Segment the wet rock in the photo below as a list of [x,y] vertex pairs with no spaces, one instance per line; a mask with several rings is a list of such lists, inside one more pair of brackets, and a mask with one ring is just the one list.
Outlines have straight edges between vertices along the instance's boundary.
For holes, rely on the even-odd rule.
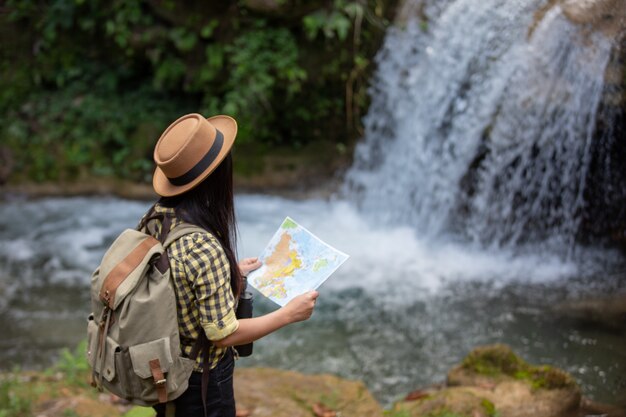
[[323,415],[335,415],[367,417],[381,417],[383,413],[381,407],[366,388],[362,382],[350,381],[331,375],[306,375],[291,371],[263,368],[237,368],[235,374],[235,394],[237,406],[250,411],[250,417],[309,417],[321,413],[328,413]]
[[432,416],[449,415],[473,417],[554,417],[579,416],[581,411],[581,396],[580,389],[573,378],[568,374],[558,369],[547,366],[532,366],[516,355],[507,345],[491,345],[477,348],[466,357],[461,364],[452,369],[448,375],[447,387],[431,395],[420,398],[416,401],[405,401],[394,406],[394,410],[406,413],[410,416]]
[[581,24],[589,24],[609,35],[614,35],[626,29],[626,9],[622,0],[562,0],[561,7],[565,16],[574,23]]
[[568,302],[556,306],[554,310],[557,315],[563,318],[575,321],[583,325],[600,326],[608,330],[621,332],[626,331],[626,294],[621,294],[609,297],[600,297]]
[[596,416],[619,417],[626,417],[626,403],[619,407],[599,403],[584,399],[581,405],[582,416]]
[[428,396],[415,401],[405,401],[397,404],[393,407],[392,412],[399,415],[418,416],[447,416],[445,415],[480,417],[490,417],[494,416],[494,404],[484,395],[489,393],[482,390],[469,387],[454,387],[440,391]]

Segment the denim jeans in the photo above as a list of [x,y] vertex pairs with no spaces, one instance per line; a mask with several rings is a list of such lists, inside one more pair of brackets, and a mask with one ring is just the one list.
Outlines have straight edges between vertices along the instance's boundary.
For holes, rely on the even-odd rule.
[[[210,370],[208,383],[206,400],[207,410],[206,417],[231,417],[235,417],[236,413],[233,386],[234,358],[230,349],[220,361],[216,367]],[[203,410],[201,384],[202,372],[193,372],[189,379],[189,387],[181,396],[174,400],[176,411],[176,417],[205,417]],[[153,407],[157,412],[157,417],[165,417],[165,404],[159,404]]]

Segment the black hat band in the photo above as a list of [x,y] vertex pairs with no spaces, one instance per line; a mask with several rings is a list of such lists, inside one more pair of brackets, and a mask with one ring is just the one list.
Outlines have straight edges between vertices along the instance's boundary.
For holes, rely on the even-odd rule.
[[183,175],[173,178],[167,178],[172,185],[181,186],[188,184],[197,178],[213,163],[219,154],[223,146],[224,140],[224,136],[220,131],[216,129],[216,137],[211,147],[201,160],[199,162]]

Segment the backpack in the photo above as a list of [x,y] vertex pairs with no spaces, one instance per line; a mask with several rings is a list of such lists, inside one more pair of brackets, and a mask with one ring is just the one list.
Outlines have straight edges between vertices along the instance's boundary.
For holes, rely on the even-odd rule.
[[196,226],[184,223],[176,227],[170,232],[171,219],[166,216],[156,215],[162,218],[163,232],[160,241],[144,231],[127,229],[120,234],[105,253],[99,266],[92,275],[91,284],[92,313],[87,321],[88,347],[87,358],[92,371],[92,384],[100,389],[104,388],[134,404],[148,406],[173,400],[185,391],[199,351],[206,352],[206,337],[199,337],[189,358],[183,356],[180,347],[175,289],[171,280],[167,248],[177,239],[188,234],[204,230]]

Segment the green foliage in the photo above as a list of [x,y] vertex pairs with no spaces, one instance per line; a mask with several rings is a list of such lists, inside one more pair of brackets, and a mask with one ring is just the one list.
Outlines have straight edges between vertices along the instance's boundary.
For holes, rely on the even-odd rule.
[[18,378],[15,374],[4,374],[0,376],[0,417],[25,417],[31,415],[31,401],[27,398],[17,394],[17,392],[21,384]]
[[[209,114],[224,112],[237,115],[240,124],[239,137],[242,142],[258,139],[276,143],[272,127],[276,114],[273,104],[279,96],[282,100],[290,101],[301,89],[307,73],[298,65],[298,48],[293,34],[285,28],[267,28],[264,21],[259,21],[256,28],[236,37],[231,44],[221,48],[212,48],[207,51],[207,66],[212,72],[226,60],[230,63],[231,69],[224,87],[223,97],[206,96],[204,104],[205,112]],[[203,78],[211,78],[207,73]]]
[[351,16],[362,12],[362,5],[355,2],[351,2],[345,6],[345,2],[336,0],[334,6],[331,10],[323,10],[317,11],[308,15],[303,18],[303,23],[305,31],[309,39],[312,40],[316,38],[320,32],[328,39],[338,38],[341,41],[345,41],[352,26]]
[[[139,91],[121,95],[99,95],[76,88],[70,88],[53,94],[39,94],[31,96],[18,111],[10,110],[2,122],[4,142],[14,150],[16,155],[15,168],[22,176],[40,181],[49,180],[65,180],[93,175],[107,176],[115,175],[136,180],[147,180],[151,175],[150,151],[158,134],[177,113],[177,109],[172,105],[165,106],[151,94]],[[29,152],[17,152],[21,149]]]
[[498,415],[495,406],[492,402],[487,399],[482,399],[481,404],[481,405],[489,417],[497,417]]
[[87,345],[87,341],[83,340],[75,349],[73,352],[66,348],[62,349],[60,353],[60,357],[54,368],[63,373],[67,382],[72,385],[87,386],[85,375],[90,370],[86,357]]
[[46,180],[68,180],[91,175],[115,176],[135,180],[148,180],[152,168],[151,152],[158,135],[172,120],[186,112],[195,111],[207,114],[227,113],[239,120],[238,142],[298,147],[320,139],[344,144],[357,136],[360,116],[367,106],[366,81],[371,69],[371,58],[376,51],[396,0],[321,0],[315,8],[297,4],[308,11],[295,17],[249,12],[244,3],[234,0],[212,3],[82,0],[7,0],[5,7],[9,13],[0,16],[0,37],[5,47],[0,53],[0,139],[15,155],[14,173],[20,173],[23,179]]
[[135,406],[123,415],[123,417],[151,417],[155,416],[155,412],[153,408],[149,407],[145,407]]

